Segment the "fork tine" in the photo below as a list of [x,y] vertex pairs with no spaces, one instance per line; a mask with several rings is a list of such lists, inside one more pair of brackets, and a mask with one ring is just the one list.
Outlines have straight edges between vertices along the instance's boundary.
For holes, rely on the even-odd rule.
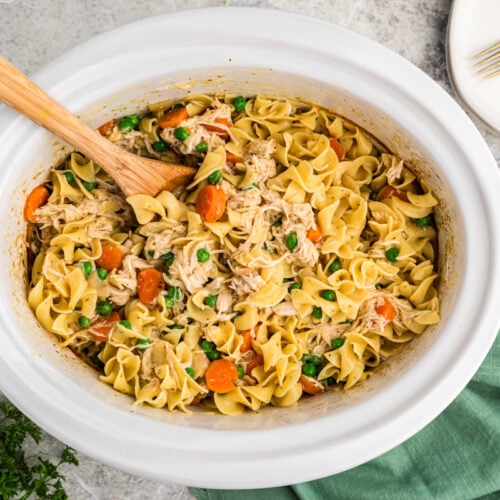
[[478,61],[473,65],[474,67],[482,65],[491,61],[493,61],[500,58],[500,53],[494,53],[494,54],[490,56],[485,58]]
[[495,72],[487,74],[486,76],[485,74],[485,79],[488,79],[493,77],[498,76],[500,75],[500,70],[496,70]]
[[487,48],[473,56],[472,58],[475,59],[479,58],[485,55],[489,55],[492,52],[500,48],[500,42],[497,42],[497,43]]
[[500,60],[496,61],[498,62],[489,65],[483,68],[478,70],[478,73],[485,73],[492,70],[496,68],[500,68]]

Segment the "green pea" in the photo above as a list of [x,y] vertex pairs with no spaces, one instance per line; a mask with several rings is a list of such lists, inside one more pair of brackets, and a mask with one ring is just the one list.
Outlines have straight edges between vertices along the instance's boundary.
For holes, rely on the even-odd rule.
[[316,307],[316,305],[313,309],[312,313],[312,317],[316,319],[321,319],[322,317],[322,310],[320,307]]
[[200,344],[201,349],[206,353],[210,352],[215,350],[215,344],[206,340],[202,340]]
[[331,302],[336,301],[336,295],[334,291],[330,290],[324,290],[320,292],[320,297],[326,300]]
[[132,327],[131,323],[127,320],[122,320],[118,323],[128,329],[132,329]]
[[209,175],[207,179],[209,184],[214,184],[218,183],[221,179],[222,177],[222,173],[220,170],[216,170]]
[[204,249],[201,249],[197,250],[197,258],[198,262],[205,263],[206,261],[207,263],[210,258],[210,253],[208,250]]
[[400,252],[401,251],[397,248],[393,247],[391,248],[389,248],[385,253],[386,258],[390,261],[393,262],[397,262],[397,258]]
[[281,227],[282,225],[282,221],[281,219],[277,219],[277,220],[273,222],[272,227]]
[[171,267],[173,263],[174,259],[174,255],[171,251],[161,255],[161,260],[162,258],[165,262],[166,267]]
[[331,376],[326,379],[327,386],[328,385],[332,385],[336,384],[336,381],[334,377],[332,376]]
[[382,288],[382,284],[378,283],[377,283],[374,285],[375,289],[380,289]]
[[150,342],[149,338],[145,338],[143,339],[138,339],[137,344],[139,347],[140,345],[139,350],[144,351],[149,347],[150,343]]
[[179,127],[174,130],[174,137],[181,141],[185,141],[189,136],[190,135],[187,129],[183,127]]
[[96,311],[99,315],[104,316],[108,316],[110,315],[112,311],[112,307],[111,303],[107,300],[103,300],[103,301],[98,302],[96,306]]
[[154,255],[154,250],[148,250],[147,253],[147,254],[151,259]]
[[195,378],[195,374],[194,369],[190,367],[186,367],[185,370],[185,371],[191,378]]
[[167,296],[166,295],[164,300],[165,302],[165,307],[168,308],[173,308],[175,304],[175,302],[173,298]]
[[241,379],[245,374],[244,368],[240,365],[237,365],[238,378]]
[[296,248],[298,244],[298,237],[296,233],[294,232],[287,235],[286,240],[286,244],[289,249],[292,250]]
[[176,301],[181,300],[183,296],[183,294],[182,290],[178,287],[177,287],[173,286],[175,287],[170,287],[167,293],[168,293],[168,297]]
[[78,319],[78,323],[80,327],[85,328],[86,328],[90,327],[91,323],[91,321],[88,317],[84,316],[80,316]]
[[335,350],[339,348],[344,344],[345,340],[342,338],[336,338],[332,340],[332,349]]
[[102,281],[106,279],[108,275],[108,271],[106,269],[99,267],[96,272],[97,272],[98,278]]
[[431,223],[431,216],[429,215],[426,216],[421,218],[418,218],[414,219],[414,224],[418,227],[428,227]]
[[207,306],[213,309],[215,309],[217,300],[217,296],[213,295],[206,296],[204,301]]
[[301,359],[302,362],[305,363],[311,363],[317,366],[321,365],[322,363],[322,359],[319,357],[315,355],[309,354],[304,354]]
[[83,272],[85,276],[89,276],[92,272],[93,268],[92,263],[88,261],[83,261],[82,264]]
[[69,172],[64,172],[64,174],[63,174],[66,180],[69,184],[71,184],[75,181],[75,177],[74,177],[73,173],[68,171]]
[[330,273],[333,273],[340,269],[341,269],[341,262],[340,264],[339,260],[334,260],[330,265],[328,269]]
[[208,143],[204,141],[202,141],[197,145],[195,146],[195,150],[199,153],[206,153],[208,150]]
[[315,364],[311,363],[304,363],[302,367],[302,371],[304,375],[311,377],[316,377],[318,373],[318,368]]
[[183,330],[184,328],[184,326],[179,324],[175,324],[167,326],[168,329],[175,330]]
[[118,122],[118,126],[121,132],[126,133],[128,133],[134,129],[139,125],[140,121],[140,119],[137,114],[133,114],[126,116],[123,118]]
[[296,283],[292,283],[288,288],[289,293],[290,292],[295,289],[301,289],[302,287],[301,283],[295,282]]
[[236,112],[243,112],[245,109],[247,101],[246,100],[243,96],[238,96],[234,98],[233,103],[234,108]]
[[98,183],[94,182],[82,181],[82,183],[85,189],[90,192],[91,191],[96,188],[97,184]]
[[167,151],[167,145],[165,141],[161,140],[160,140],[153,143],[152,146],[155,151],[159,153],[162,153]]
[[171,109],[176,109],[185,108],[185,105],[182,103],[177,103],[173,105]]
[[213,361],[220,358],[221,356],[221,355],[218,351],[214,350],[207,353],[206,354],[209,360]]

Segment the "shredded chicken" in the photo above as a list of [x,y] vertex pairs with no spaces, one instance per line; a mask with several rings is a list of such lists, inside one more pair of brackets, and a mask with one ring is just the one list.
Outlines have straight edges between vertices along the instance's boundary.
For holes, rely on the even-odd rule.
[[298,314],[298,313],[295,307],[291,302],[286,301],[279,304],[273,308],[273,311],[276,315],[281,316],[293,316]]
[[231,121],[231,110],[229,106],[224,104],[220,104],[214,109],[209,109],[203,114],[188,118],[179,125],[189,130],[189,135],[186,140],[180,140],[175,137],[175,128],[171,128],[163,129],[160,134],[163,140],[168,144],[172,145],[176,150],[182,154],[192,154],[199,155],[195,148],[201,142],[207,142],[209,150],[213,150],[220,146],[224,147],[225,141],[222,135],[227,134]]
[[241,297],[258,291],[265,283],[265,282],[260,275],[257,270],[246,267],[234,267],[232,269],[234,274],[229,283],[229,287],[236,292],[237,295]]
[[386,172],[387,180],[389,185],[393,185],[395,181],[401,177],[403,169],[404,164],[403,161],[401,161],[395,165],[390,167]]
[[170,267],[169,271],[172,276],[179,279],[183,284],[185,289],[192,293],[201,290],[210,277],[214,277],[217,273],[217,269],[212,259],[202,265],[198,261],[197,254],[197,250],[206,247],[205,242],[201,242],[189,252],[184,248],[175,247],[173,251],[174,255],[173,265]]

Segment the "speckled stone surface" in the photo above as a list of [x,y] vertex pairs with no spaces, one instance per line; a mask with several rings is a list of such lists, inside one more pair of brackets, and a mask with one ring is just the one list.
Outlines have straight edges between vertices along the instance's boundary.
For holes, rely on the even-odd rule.
[[[162,0],[125,1],[121,0],[81,0],[75,1],[39,0],[0,0],[0,53],[29,75],[69,49],[100,33],[139,19],[161,13],[193,8],[213,6],[244,6],[280,9],[320,18],[360,33],[394,50],[415,64],[451,94],[451,89],[446,70],[445,51],[446,30],[451,0]],[[67,479],[65,485],[70,499],[189,499],[194,498],[185,487],[151,481],[122,472],[78,453],[81,466],[65,468]],[[500,162],[500,137],[491,132],[476,118],[472,117],[491,149],[497,161]],[[41,452],[48,457],[55,457],[63,445],[46,434]]]

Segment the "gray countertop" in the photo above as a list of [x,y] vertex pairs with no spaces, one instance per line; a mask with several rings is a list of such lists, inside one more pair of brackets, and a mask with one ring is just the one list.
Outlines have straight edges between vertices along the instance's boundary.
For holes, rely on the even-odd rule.
[[[22,70],[31,74],[72,47],[96,35],[135,20],[161,13],[179,10],[212,6],[241,6],[262,7],[286,10],[319,18],[353,30],[379,42],[397,52],[418,66],[447,91],[452,94],[446,70],[445,51],[446,30],[451,0],[214,0],[143,0],[136,2],[121,0],[81,0],[75,1],[39,0],[0,0],[0,53]],[[151,481],[116,470],[79,453],[80,467],[67,467],[64,471],[67,479],[65,485],[70,499],[186,499],[193,498],[185,487]],[[471,117],[493,152],[498,163],[500,159],[500,137],[491,132],[475,118]],[[55,457],[64,446],[49,435],[44,437],[42,452],[49,457]]]

